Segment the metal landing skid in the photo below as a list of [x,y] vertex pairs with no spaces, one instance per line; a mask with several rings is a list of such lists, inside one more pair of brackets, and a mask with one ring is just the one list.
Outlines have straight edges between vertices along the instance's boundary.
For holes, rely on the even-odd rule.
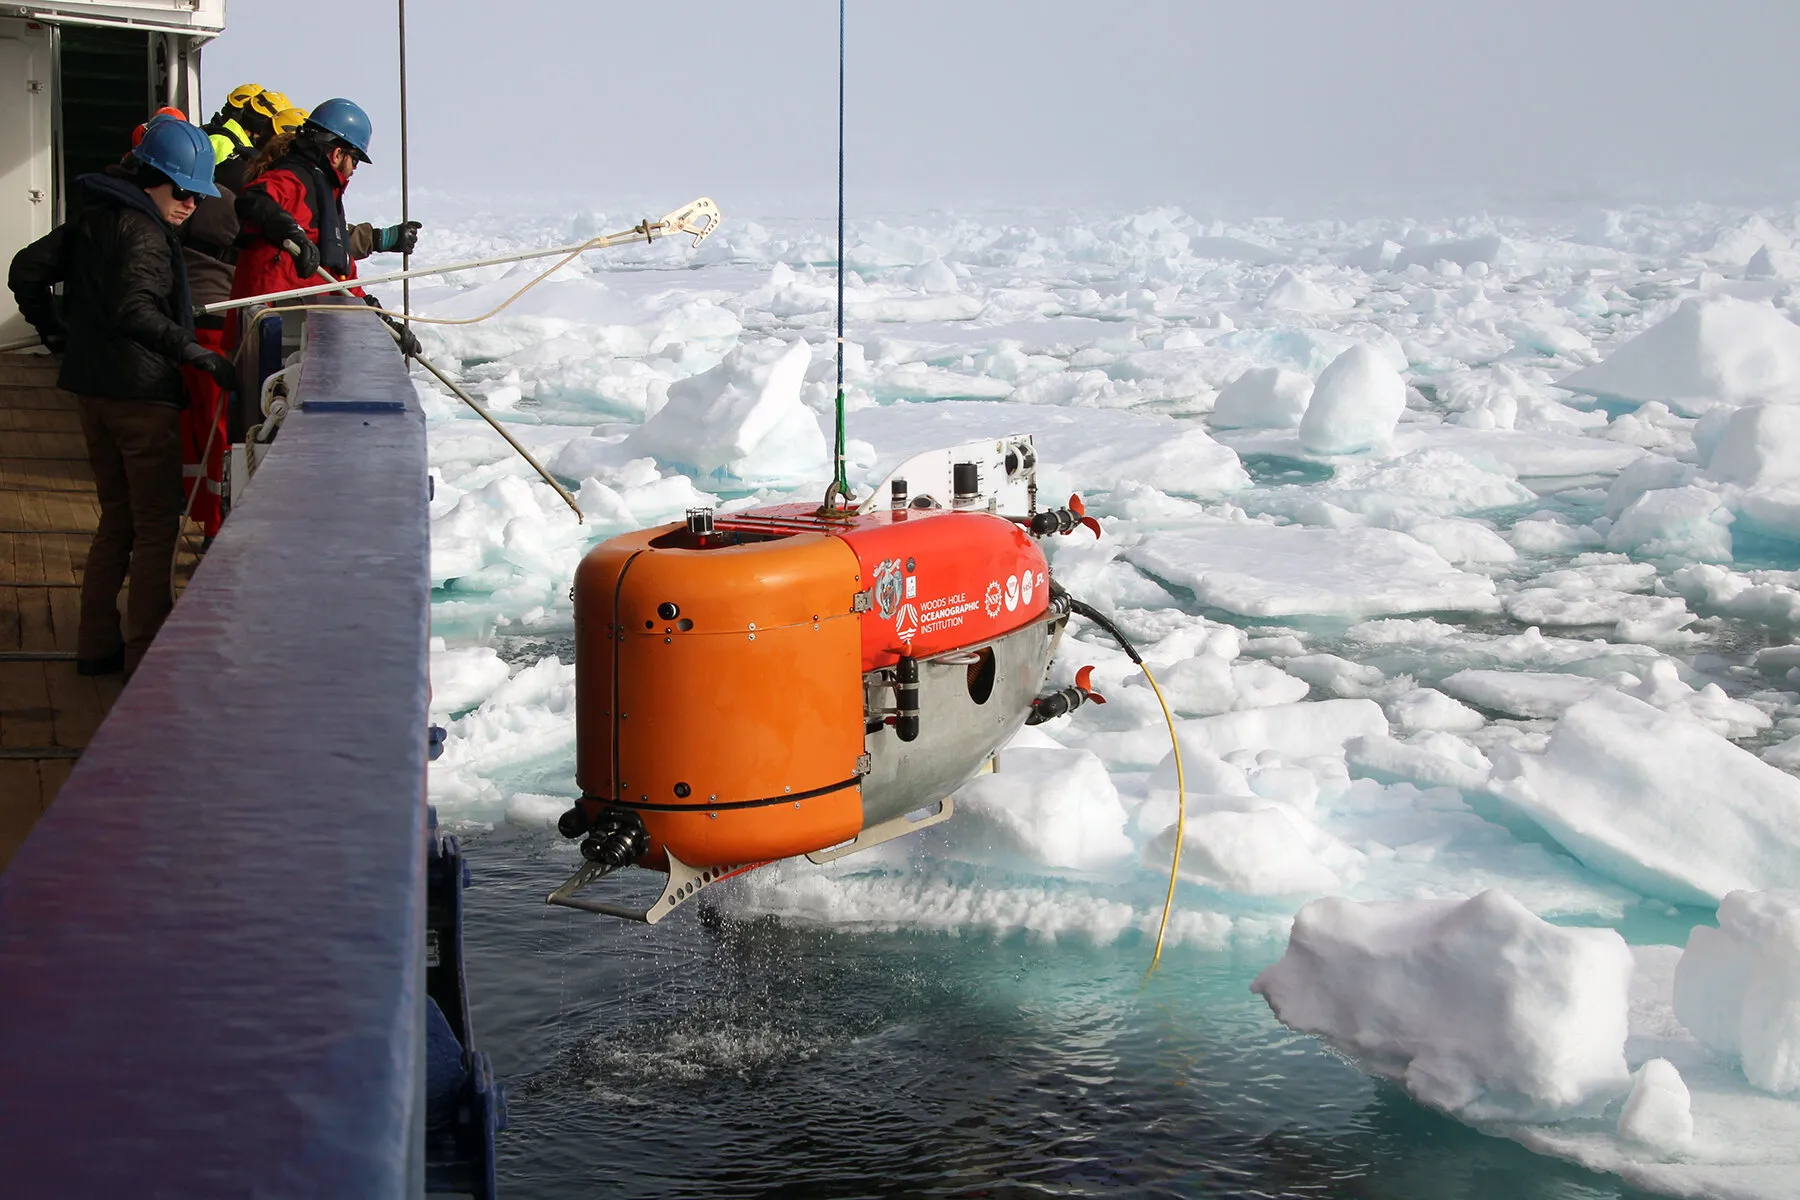
[[546,903],[654,925],[707,886],[765,865],[767,861],[699,868],[687,866],[673,852],[666,852],[670,867],[661,894],[646,909],[580,897],[576,893],[597,879],[611,873],[613,868],[603,863],[587,861],[561,886],[546,897]]
[[[545,903],[654,925],[710,885],[769,864],[767,860],[742,864],[695,868],[684,863],[671,851],[664,849],[670,868],[659,897],[646,908],[585,898],[575,894],[615,870],[607,863],[587,861],[561,886],[546,896]],[[947,796],[922,816],[906,814],[864,829],[850,841],[807,854],[808,860],[825,864],[950,819],[954,811],[953,800]]]

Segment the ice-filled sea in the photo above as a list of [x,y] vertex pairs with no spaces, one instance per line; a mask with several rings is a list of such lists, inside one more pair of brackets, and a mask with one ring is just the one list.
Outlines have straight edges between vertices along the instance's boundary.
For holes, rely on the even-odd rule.
[[[471,848],[470,976],[478,1033],[512,1095],[502,1174],[508,1196],[1091,1195],[1433,1197],[1800,1196],[1800,897],[1800,747],[1800,480],[1800,210],[1600,210],[1515,219],[1224,222],[1181,211],[927,215],[851,221],[845,347],[851,480],[866,488],[908,454],[980,435],[1034,433],[1046,496],[1080,492],[1105,529],[1048,544],[1054,575],[1140,644],[1178,715],[1189,794],[1181,877],[1161,972],[1144,982],[1173,847],[1176,794],[1168,733],[1152,694],[1117,647],[1077,620],[1052,675],[1059,684],[1089,663],[1108,702],[1025,732],[960,798],[953,822],[828,867],[786,863],[723,885],[653,929],[541,906],[578,858],[552,827],[574,793],[571,573],[596,542],[705,504],[728,508],[823,493],[834,374],[832,222],[748,217],[729,208],[722,229],[697,250],[673,241],[584,257],[482,324],[424,327],[423,340],[580,498],[585,524],[447,392],[421,381],[432,431],[433,711],[449,733],[429,794]],[[430,263],[563,243],[635,223],[641,212],[506,213],[438,221],[421,244]],[[444,318],[484,314],[542,269],[529,263],[416,286],[414,308]],[[649,899],[652,878],[627,872],[599,886]]]

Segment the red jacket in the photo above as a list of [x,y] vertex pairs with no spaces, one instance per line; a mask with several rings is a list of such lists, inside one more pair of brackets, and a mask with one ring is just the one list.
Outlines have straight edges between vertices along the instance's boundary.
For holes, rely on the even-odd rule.
[[[277,292],[323,281],[298,278],[293,258],[280,248],[279,242],[299,231],[320,248],[322,267],[339,280],[357,277],[341,201],[347,181],[329,166],[296,149],[245,186],[236,203],[241,226],[240,249],[231,292],[233,298]],[[361,288],[352,288],[352,295],[363,296]]]

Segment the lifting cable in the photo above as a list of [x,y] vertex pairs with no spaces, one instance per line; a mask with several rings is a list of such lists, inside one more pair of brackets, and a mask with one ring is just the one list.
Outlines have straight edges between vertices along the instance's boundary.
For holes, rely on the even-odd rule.
[[1174,720],[1166,700],[1147,664],[1136,649],[1111,620],[1090,605],[1069,597],[1070,610],[1097,625],[1111,636],[1143,673],[1161,708],[1169,729],[1175,766],[1178,797],[1178,812],[1169,881],[1159,924],[1152,961],[1145,974],[1146,983],[1158,968],[1174,900],[1183,840],[1185,833],[1185,780],[1179,741]]
[[844,371],[845,255],[845,120],[845,0],[840,0],[839,45],[837,247],[836,294],[836,370],[837,384],[835,408],[834,473],[819,512],[821,516],[847,516],[855,511],[855,500],[847,479]]

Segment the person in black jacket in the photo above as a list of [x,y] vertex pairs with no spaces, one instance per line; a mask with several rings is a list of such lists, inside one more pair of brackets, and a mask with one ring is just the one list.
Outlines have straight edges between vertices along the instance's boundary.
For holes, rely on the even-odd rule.
[[[47,347],[65,352],[57,385],[77,394],[101,511],[83,579],[77,668],[87,676],[134,670],[173,604],[170,581],[183,501],[179,415],[186,402],[180,366],[201,368],[228,388],[236,382],[230,361],[196,341],[187,276],[175,230],[193,213],[197,196],[214,195],[212,147],[201,130],[184,121],[162,120],[148,128],[129,165],[78,178],[80,204],[69,222],[17,253],[8,280],[22,314],[37,328]],[[129,611],[122,629],[117,597],[130,571]],[[60,314],[51,290],[58,281],[65,287]]]

